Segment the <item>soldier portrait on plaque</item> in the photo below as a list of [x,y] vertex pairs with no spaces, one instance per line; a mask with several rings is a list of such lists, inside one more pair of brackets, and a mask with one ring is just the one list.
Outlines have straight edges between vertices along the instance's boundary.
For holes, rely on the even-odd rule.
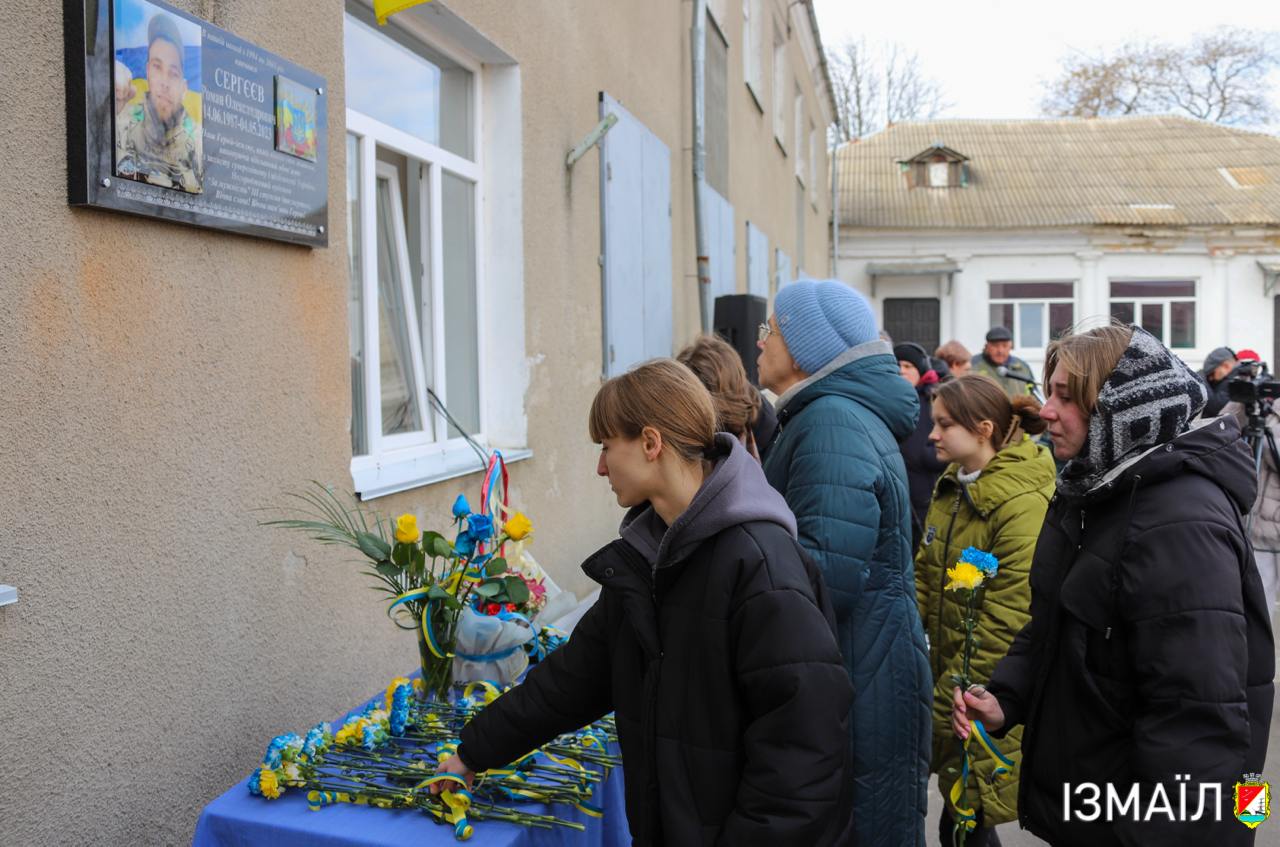
[[114,50],[115,172],[117,176],[197,195],[203,191],[203,130],[201,64],[202,28],[145,0],[118,0],[113,23]]

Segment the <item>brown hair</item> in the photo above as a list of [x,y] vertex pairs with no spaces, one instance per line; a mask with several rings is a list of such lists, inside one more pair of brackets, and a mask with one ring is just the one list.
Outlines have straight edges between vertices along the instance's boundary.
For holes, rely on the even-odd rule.
[[710,394],[689,368],[672,359],[654,359],[636,366],[627,372],[605,382],[594,397],[589,414],[589,430],[593,442],[600,443],[606,438],[638,438],[645,427],[653,427],[661,434],[663,442],[687,462],[698,461],[713,444],[716,429],[716,414]]
[[1050,380],[1059,363],[1067,371],[1067,385],[1071,403],[1090,415],[1094,412],[1101,387],[1113,370],[1130,342],[1133,332],[1131,327],[1114,320],[1109,324],[1085,331],[1070,328],[1058,339],[1050,343],[1046,351],[1043,378],[1046,393],[1050,393]]
[[991,444],[997,451],[1015,442],[1023,432],[1034,435],[1044,431],[1047,424],[1039,417],[1040,403],[1031,395],[1021,395],[1011,399],[996,381],[984,375],[970,374],[941,384],[934,390],[933,401],[942,401],[951,417],[967,431],[977,435],[981,421],[990,421],[993,425]]
[[676,359],[690,369],[710,392],[715,409],[718,429],[749,440],[759,413],[760,394],[749,382],[741,358],[735,349],[720,337],[713,335],[703,335],[679,352]]
[[972,354],[957,340],[951,340],[938,347],[934,355],[943,360],[949,365],[953,365],[971,361]]

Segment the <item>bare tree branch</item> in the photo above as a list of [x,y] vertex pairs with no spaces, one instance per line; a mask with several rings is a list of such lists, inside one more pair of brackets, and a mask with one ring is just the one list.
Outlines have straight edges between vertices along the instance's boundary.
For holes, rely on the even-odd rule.
[[1176,112],[1223,124],[1263,125],[1277,117],[1266,76],[1280,64],[1280,53],[1274,36],[1236,29],[1222,28],[1196,37],[1190,45],[1128,44],[1109,54],[1076,54],[1066,59],[1060,76],[1047,85],[1041,108],[1045,114],[1081,117]]
[[891,44],[877,51],[870,48],[864,40],[846,40],[828,49],[827,60],[840,113],[837,122],[837,141],[847,141],[871,134],[894,122],[935,118],[949,107],[939,83],[923,73],[918,55],[897,44]]

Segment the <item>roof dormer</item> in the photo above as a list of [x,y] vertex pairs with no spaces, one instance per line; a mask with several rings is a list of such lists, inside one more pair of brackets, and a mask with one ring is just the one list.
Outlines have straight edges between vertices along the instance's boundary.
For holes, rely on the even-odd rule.
[[899,161],[900,171],[905,174],[908,188],[943,188],[966,187],[969,183],[969,161],[967,157],[939,142],[935,142],[932,146],[908,159]]

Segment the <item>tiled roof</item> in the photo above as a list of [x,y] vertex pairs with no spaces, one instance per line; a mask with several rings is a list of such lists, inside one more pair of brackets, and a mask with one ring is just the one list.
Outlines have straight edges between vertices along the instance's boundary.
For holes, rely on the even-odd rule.
[[[1022,228],[1108,225],[1245,225],[1280,226],[1280,137],[1173,116],[1001,121],[981,120],[946,120],[901,123],[839,149],[839,193],[841,226],[880,228]],[[942,144],[969,158],[969,186],[909,188],[899,164],[935,144]]]

